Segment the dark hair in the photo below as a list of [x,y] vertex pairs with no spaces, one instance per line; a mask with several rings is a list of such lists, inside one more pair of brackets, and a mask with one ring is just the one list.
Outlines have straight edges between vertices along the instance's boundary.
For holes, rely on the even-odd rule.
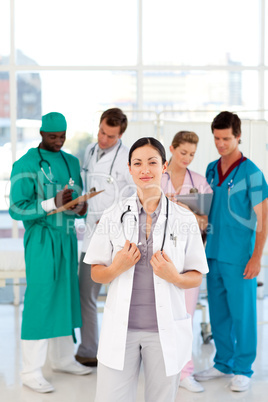
[[124,133],[127,127],[128,123],[127,116],[123,113],[121,109],[117,108],[112,108],[103,112],[100,118],[100,124],[105,118],[108,126],[115,127],[120,126],[120,134]]
[[172,145],[174,149],[175,149],[184,143],[188,143],[197,145],[199,140],[199,138],[196,133],[189,131],[181,131],[177,133],[176,133],[172,141]]
[[129,165],[131,165],[131,157],[133,152],[137,149],[144,146],[148,145],[152,147],[157,150],[162,159],[162,163],[163,165],[166,161],[166,155],[165,150],[162,144],[156,139],[152,137],[145,137],[138,139],[131,147],[129,152],[128,161],[129,161]]
[[211,125],[212,134],[214,129],[226,129],[231,128],[232,132],[235,137],[239,137],[241,134],[241,121],[237,114],[232,113],[227,111],[223,111],[215,117]]

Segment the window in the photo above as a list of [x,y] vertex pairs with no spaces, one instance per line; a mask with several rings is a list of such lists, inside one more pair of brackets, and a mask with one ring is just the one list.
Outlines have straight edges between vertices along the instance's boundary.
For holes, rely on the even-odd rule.
[[111,1],[103,0],[73,0],[48,0],[41,2],[34,0],[21,0],[16,2],[16,43],[18,52],[17,63],[21,64],[54,65],[70,65],[81,66],[108,65],[112,66],[125,65],[132,65],[137,63],[137,0],[115,0]]
[[189,0],[185,1],[171,0],[143,0],[143,60],[146,65],[172,65],[189,66],[197,65],[201,66],[210,65],[258,65],[258,48],[255,44],[259,42],[259,11],[258,2],[251,0],[246,1],[242,0],[226,0],[221,2],[213,0]]
[[[144,72],[143,87],[144,92],[143,96],[145,109],[164,111],[177,111],[182,110],[181,117],[187,120],[203,120],[207,115],[206,111],[213,111],[229,109],[241,110],[256,110],[258,107],[258,74],[254,71],[240,71],[224,70],[196,71],[189,70],[187,71],[148,71]],[[258,118],[258,114],[253,112],[247,115],[251,118]],[[195,113],[188,114],[187,110],[198,111]],[[200,111],[204,111],[203,115]]]
[[0,66],[3,65],[8,64],[10,51],[10,4],[9,0],[1,0],[0,5],[0,39],[1,37],[0,46]]

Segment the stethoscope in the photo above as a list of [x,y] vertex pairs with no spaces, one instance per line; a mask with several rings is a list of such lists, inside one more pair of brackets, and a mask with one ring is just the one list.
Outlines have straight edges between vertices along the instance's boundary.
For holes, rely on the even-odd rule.
[[[126,240],[127,238],[124,227],[124,216],[125,218],[126,214],[130,214],[133,215],[134,218],[134,222],[135,226],[133,230],[132,235],[129,241],[131,242],[133,238],[135,230],[137,223],[137,219],[135,215],[131,210],[131,208],[129,204],[126,211],[121,214],[120,221],[123,229],[123,233]],[[160,251],[162,252],[164,247],[166,236],[166,232],[168,219],[169,211],[169,201],[167,197],[166,198],[166,217],[164,231],[163,239],[162,244]],[[176,239],[172,237],[172,241]],[[139,245],[141,244],[136,244]]]
[[[238,165],[234,173],[232,178],[231,179],[227,184],[228,188],[228,194],[230,191],[234,186],[234,180],[237,173],[239,169],[244,157],[242,151],[241,153],[241,157]],[[213,164],[212,168],[209,169],[207,173],[207,177],[209,177],[209,174],[212,174],[210,182],[210,185],[211,187],[214,181],[216,171],[216,167],[218,164],[220,159],[219,159]]]
[[[42,157],[42,155],[39,147],[37,147],[38,152],[41,160],[39,161],[39,165],[42,172],[47,179],[51,184],[57,184],[57,182],[52,180],[54,177],[52,172],[50,163]],[[68,184],[71,186],[75,185],[74,184],[74,180],[72,179],[70,169],[66,159],[64,155],[61,151],[59,151],[66,165],[68,172],[70,178]],[[49,171],[49,172],[47,175],[42,165],[45,164],[43,163],[47,164]]]
[[[109,176],[107,179],[107,183],[111,184],[114,182],[114,178],[111,175],[115,161],[117,157],[119,151],[122,145],[122,141],[120,140],[119,139],[119,144],[110,167]],[[83,167],[82,170],[83,170],[87,173],[89,169],[85,167],[88,166],[89,166],[90,159],[93,157],[96,147],[98,144],[97,142],[92,148],[89,154],[89,156],[85,162]],[[85,174],[85,188],[87,191],[87,178]]]
[[190,171],[187,167],[186,169],[189,175],[191,181],[192,187],[190,190],[190,193],[198,193],[198,190],[194,185],[193,179]]

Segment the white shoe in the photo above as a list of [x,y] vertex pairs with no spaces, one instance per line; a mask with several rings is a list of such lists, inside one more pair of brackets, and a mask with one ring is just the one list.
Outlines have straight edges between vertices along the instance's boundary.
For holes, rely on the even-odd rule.
[[249,377],[242,375],[236,375],[232,378],[230,388],[232,391],[243,392],[241,391],[246,391],[249,387],[251,379]]
[[54,391],[54,387],[43,377],[40,375],[37,377],[22,378],[22,384],[28,387],[34,391],[41,393],[45,393],[52,392]]
[[191,392],[195,392],[196,393],[205,391],[202,385],[196,381],[192,375],[189,375],[180,382],[179,386],[182,388],[184,388]]
[[66,365],[63,367],[56,367],[54,366],[53,365],[52,370],[56,372],[60,372],[78,375],[86,375],[92,373],[92,371],[93,371],[91,367],[87,367],[79,363],[75,360],[70,363]]
[[214,367],[211,367],[211,368],[197,373],[195,374],[194,375],[195,380],[200,381],[205,381],[217,378],[224,377],[230,377],[233,375],[231,374],[226,374],[218,370]]

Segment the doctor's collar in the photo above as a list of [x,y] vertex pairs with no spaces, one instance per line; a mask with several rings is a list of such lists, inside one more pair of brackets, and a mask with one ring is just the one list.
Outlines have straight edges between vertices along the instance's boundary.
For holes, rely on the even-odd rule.
[[118,146],[121,141],[119,138],[118,141],[112,146],[108,148],[103,149],[101,148],[100,147],[98,143],[97,144],[98,150],[99,150],[105,153],[106,154],[110,152]]
[[[140,215],[142,211],[142,210],[146,213],[142,204],[141,203],[140,199],[139,198],[137,194],[136,203],[137,201],[137,206],[138,214]],[[161,195],[161,197],[156,209],[155,210],[152,214],[149,215],[152,216],[155,214],[159,214],[159,213],[161,209],[162,201],[162,196],[163,192]]]

